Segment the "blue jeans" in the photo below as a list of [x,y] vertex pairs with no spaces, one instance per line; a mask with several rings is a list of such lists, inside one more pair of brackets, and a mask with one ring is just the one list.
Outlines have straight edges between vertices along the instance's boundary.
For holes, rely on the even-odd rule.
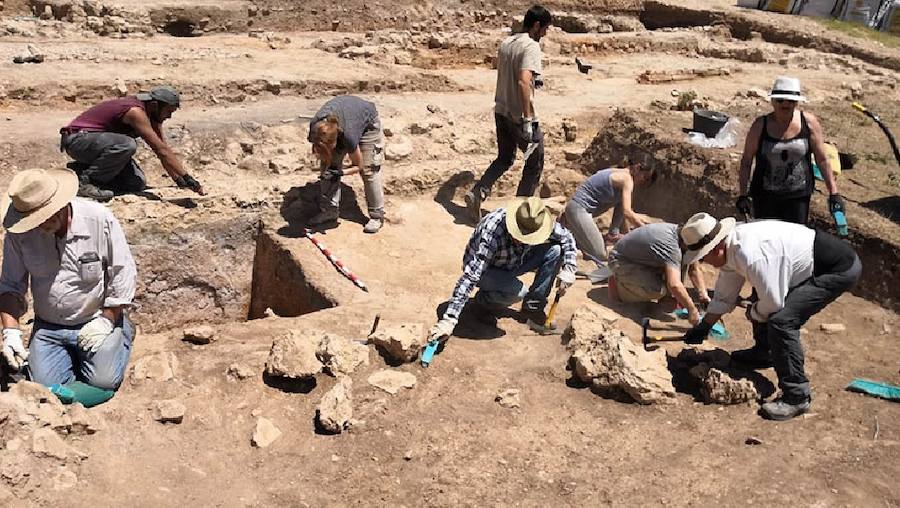
[[77,345],[77,336],[82,326],[65,326],[49,323],[36,319],[29,346],[29,372],[33,381],[48,386],[58,383],[63,384],[78,380],[101,389],[116,390],[122,382],[131,352],[131,348],[134,335],[134,326],[125,315],[96,352],[84,351]]
[[[485,270],[478,284],[479,290],[475,297],[477,302],[489,308],[504,308],[524,298],[523,307],[529,310],[542,310],[545,306],[561,261],[561,245],[546,243],[532,248],[518,268],[511,270],[490,267]],[[517,278],[521,275],[536,270],[537,272],[531,287],[526,290],[524,284]]]

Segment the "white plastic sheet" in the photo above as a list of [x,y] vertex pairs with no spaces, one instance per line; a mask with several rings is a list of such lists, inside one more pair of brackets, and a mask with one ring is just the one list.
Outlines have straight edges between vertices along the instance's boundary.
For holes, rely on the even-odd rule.
[[692,132],[688,133],[688,140],[691,144],[707,148],[729,148],[735,146],[738,140],[738,128],[740,125],[740,120],[732,116],[717,134],[715,138],[709,138],[701,132]]

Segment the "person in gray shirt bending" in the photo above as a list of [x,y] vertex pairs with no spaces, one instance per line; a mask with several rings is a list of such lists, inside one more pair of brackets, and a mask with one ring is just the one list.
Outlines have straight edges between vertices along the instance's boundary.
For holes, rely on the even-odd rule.
[[[369,220],[364,227],[364,233],[375,233],[382,228],[384,216],[384,197],[382,184],[381,167],[384,155],[384,136],[378,113],[373,103],[354,96],[345,95],[333,98],[325,103],[311,121],[308,139],[321,163],[319,213],[306,222],[310,227],[337,223],[340,199],[340,180],[342,176],[358,173],[362,175],[369,216]],[[345,155],[349,157],[353,167],[344,170],[343,163]]]
[[[657,301],[670,294],[681,306],[688,310],[688,318],[692,325],[700,322],[699,310],[689,295],[683,283],[683,259],[679,236],[679,226],[671,223],[655,223],[643,226],[628,233],[616,244],[610,254],[610,266],[613,275],[610,279],[610,287],[615,297],[624,302],[634,302]],[[707,305],[710,301],[705,284],[697,263],[689,264],[688,271],[692,282],[699,295],[700,302]]]
[[[134,329],[125,312],[132,302],[136,284],[136,267],[119,222],[103,205],[75,198],[79,185],[78,175],[68,170],[31,169],[15,174],[2,204],[3,225],[7,232],[3,247],[2,271],[0,275],[0,318],[3,328],[3,357],[8,365],[20,370],[28,358],[31,380],[48,386],[79,381],[104,390],[116,390],[121,384],[130,355]],[[30,284],[35,317],[28,351],[24,348],[19,320],[27,310],[25,296]]]
[[[599,282],[609,276],[606,266],[607,257],[606,243],[614,243],[621,238],[620,229],[626,233],[633,227],[641,227],[645,222],[632,210],[632,196],[634,188],[647,188],[655,182],[657,175],[656,171],[637,161],[629,160],[625,168],[609,168],[597,172],[580,185],[566,205],[564,216],[566,225],[572,233],[585,258],[597,264],[598,269],[588,276],[594,282]],[[602,235],[594,219],[611,208],[615,209],[607,236]]]

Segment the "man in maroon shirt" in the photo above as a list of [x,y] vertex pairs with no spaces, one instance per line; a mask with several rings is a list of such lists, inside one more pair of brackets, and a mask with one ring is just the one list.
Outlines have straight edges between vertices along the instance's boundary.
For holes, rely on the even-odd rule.
[[100,201],[108,201],[116,193],[140,192],[146,188],[145,175],[133,157],[137,149],[135,138],[139,137],[147,143],[160,160],[163,167],[179,187],[189,188],[202,195],[206,193],[200,183],[188,174],[172,149],[165,141],[162,131],[162,125],[180,106],[180,96],[172,87],[162,86],[154,88],[149,92],[102,102],[85,111],[61,130],[61,148],[75,161],[67,165],[78,174],[80,183],[78,195]]

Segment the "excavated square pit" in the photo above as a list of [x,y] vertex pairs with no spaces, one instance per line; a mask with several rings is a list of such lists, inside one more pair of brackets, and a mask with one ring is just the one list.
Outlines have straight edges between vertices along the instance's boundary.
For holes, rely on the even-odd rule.
[[284,317],[293,317],[333,307],[359,290],[337,273],[330,264],[306,238],[285,238],[262,224],[258,216],[243,215],[195,225],[174,231],[166,231],[153,225],[129,229],[128,234],[132,241],[132,251],[138,266],[139,278],[133,319],[144,332],[154,333],[168,329],[206,323],[236,322],[265,317],[272,314]]

